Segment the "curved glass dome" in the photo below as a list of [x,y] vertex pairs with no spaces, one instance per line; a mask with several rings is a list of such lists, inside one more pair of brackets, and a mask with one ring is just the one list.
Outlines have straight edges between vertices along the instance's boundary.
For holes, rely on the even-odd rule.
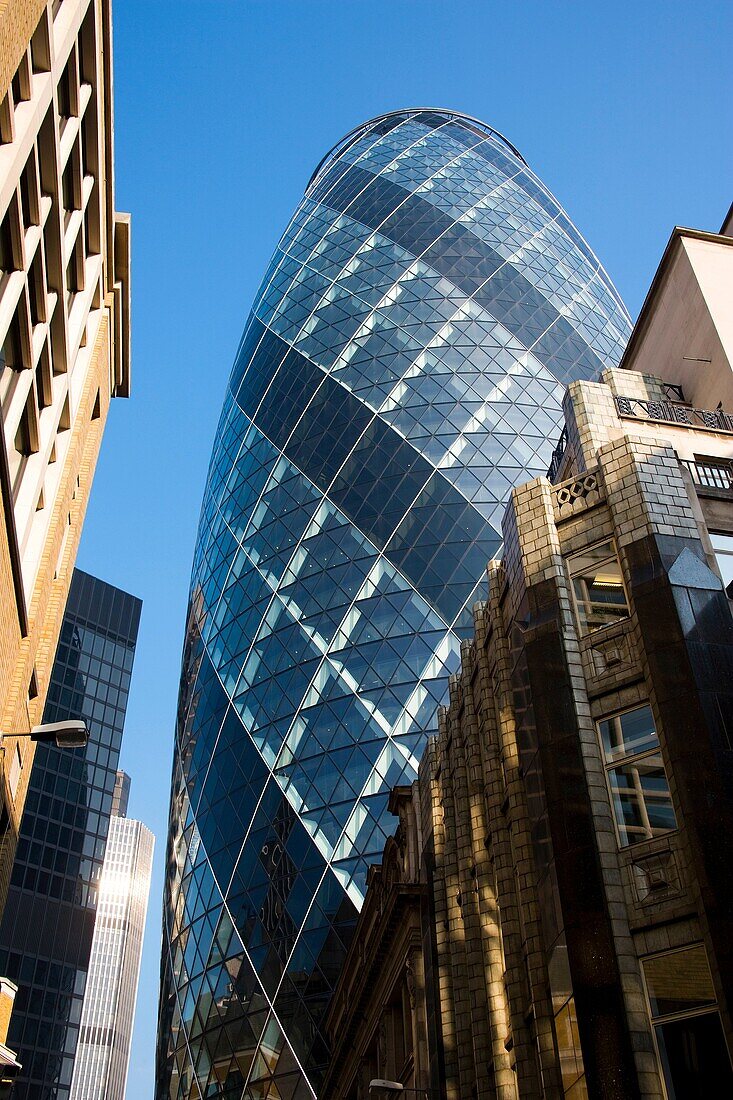
[[448,111],[418,109],[387,114],[352,131],[319,165],[274,254],[249,316],[228,385],[211,461],[194,561],[174,763],[165,912],[157,1097],[308,1097],[315,1091],[327,1056],[321,1025],[364,893],[368,865],[377,861],[393,825],[386,808],[390,787],[411,781],[471,622],[471,605],[481,597],[486,561],[499,550],[500,521],[511,486],[546,471],[560,423],[564,386],[618,361],[631,329],[627,312],[599,263],[559,205],[505,138],[481,123]]

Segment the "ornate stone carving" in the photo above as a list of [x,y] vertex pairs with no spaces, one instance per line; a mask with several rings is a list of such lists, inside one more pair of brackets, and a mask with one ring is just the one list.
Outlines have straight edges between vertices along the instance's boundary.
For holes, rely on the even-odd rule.
[[631,866],[632,879],[637,899],[643,905],[653,904],[679,895],[682,887],[674,851],[668,850],[644,857],[634,861]]
[[555,513],[558,519],[574,514],[600,502],[603,496],[598,474],[594,472],[586,472],[555,487],[554,492],[554,503]]
[[623,633],[609,639],[598,641],[591,645],[591,654],[595,672],[599,676],[619,669],[629,664],[631,660],[628,639]]

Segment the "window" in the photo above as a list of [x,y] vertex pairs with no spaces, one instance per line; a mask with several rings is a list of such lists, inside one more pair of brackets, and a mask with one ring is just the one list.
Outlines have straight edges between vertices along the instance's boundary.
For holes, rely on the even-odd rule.
[[51,65],[48,30],[44,13],[31,40],[30,46],[31,58],[31,65],[33,73],[49,72],[51,69]]
[[601,738],[609,790],[621,846],[627,846],[647,840],[675,829],[677,824],[650,706],[644,706],[610,716],[598,723]]
[[9,273],[19,269],[18,254],[19,250],[16,246],[13,225],[14,212],[10,208],[0,224],[0,269],[4,272]]
[[77,193],[77,182],[75,174],[75,167],[73,161],[73,156],[70,156],[67,164],[62,174],[62,198],[64,207],[66,214],[65,225],[68,226],[68,217],[70,212],[80,208],[80,197]]
[[40,216],[35,159],[35,150],[30,156],[21,174],[20,179],[21,208],[23,220],[23,225],[26,230],[31,226],[36,226],[40,224]]
[[57,87],[57,96],[59,115],[63,118],[68,118],[78,113],[78,107],[76,89],[76,60],[75,53],[73,49]]
[[588,1095],[581,1046],[579,1036],[574,996],[571,995],[554,1016],[555,1032],[559,1056],[564,1098],[568,1100],[588,1100]]
[[53,390],[50,357],[47,344],[44,344],[38,363],[35,369],[37,401],[39,410],[42,410],[51,406],[53,402]]
[[17,311],[11,319],[2,349],[4,364],[17,370],[23,369],[25,365],[24,360],[23,347],[23,343],[18,314]]
[[613,542],[609,540],[570,556],[567,560],[571,579],[580,633],[588,633],[628,616],[628,606],[620,566]]
[[21,102],[30,100],[32,95],[31,78],[31,69],[27,51],[21,60],[11,83],[14,102],[16,106]]
[[726,592],[733,583],[733,535],[710,532],[710,538],[715,554],[717,564]]
[[28,458],[39,450],[38,415],[33,392],[31,388],[20,418],[14,441],[14,452],[9,455],[11,476],[14,498],[17,499],[23,475],[27,464]]
[[733,1095],[733,1074],[704,947],[697,945],[643,960],[642,965],[659,1058],[669,1100],[685,1100],[689,1098]]
[[42,266],[40,248],[32,261],[28,276],[28,288],[31,325],[35,326],[46,319],[46,307]]
[[8,779],[8,783],[13,800],[15,800],[22,767],[22,758],[19,745],[16,741],[12,755],[9,770]]

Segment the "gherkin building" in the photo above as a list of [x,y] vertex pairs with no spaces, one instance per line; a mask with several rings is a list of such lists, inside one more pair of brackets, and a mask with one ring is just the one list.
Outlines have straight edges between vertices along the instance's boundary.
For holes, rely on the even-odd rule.
[[631,328],[627,311],[600,264],[564,211],[505,137],[479,121],[445,110],[415,108],[378,117],[349,133],[318,165],[270,263],[249,315],[228,384],[211,460],[193,567],[175,743],[164,919],[156,1098],[305,1098],[316,1095],[328,1056],[323,1021],[365,892],[367,868],[378,860],[394,824],[386,810],[389,789],[412,780],[472,621],[471,607],[482,598],[486,562],[500,550],[500,520],[511,487],[546,471],[559,427],[564,386],[618,362]]

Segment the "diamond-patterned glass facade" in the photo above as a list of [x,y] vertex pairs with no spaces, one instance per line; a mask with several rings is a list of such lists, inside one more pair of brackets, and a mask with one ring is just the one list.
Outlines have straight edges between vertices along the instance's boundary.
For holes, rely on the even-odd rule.
[[564,212],[511,145],[485,125],[447,111],[399,112],[370,122],[347,137],[319,166],[275,252],[246,325],[229,383],[212,456],[194,561],[175,750],[165,907],[157,1100],[209,1097],[300,1098],[315,1094],[327,1055],[321,1025],[364,893],[368,865],[378,860],[393,824],[385,808],[390,787],[411,781],[471,622],[470,608],[481,595],[486,562],[499,548],[500,515],[512,486],[546,471],[559,427],[564,386],[618,361],[631,329],[627,312],[602,268]]

